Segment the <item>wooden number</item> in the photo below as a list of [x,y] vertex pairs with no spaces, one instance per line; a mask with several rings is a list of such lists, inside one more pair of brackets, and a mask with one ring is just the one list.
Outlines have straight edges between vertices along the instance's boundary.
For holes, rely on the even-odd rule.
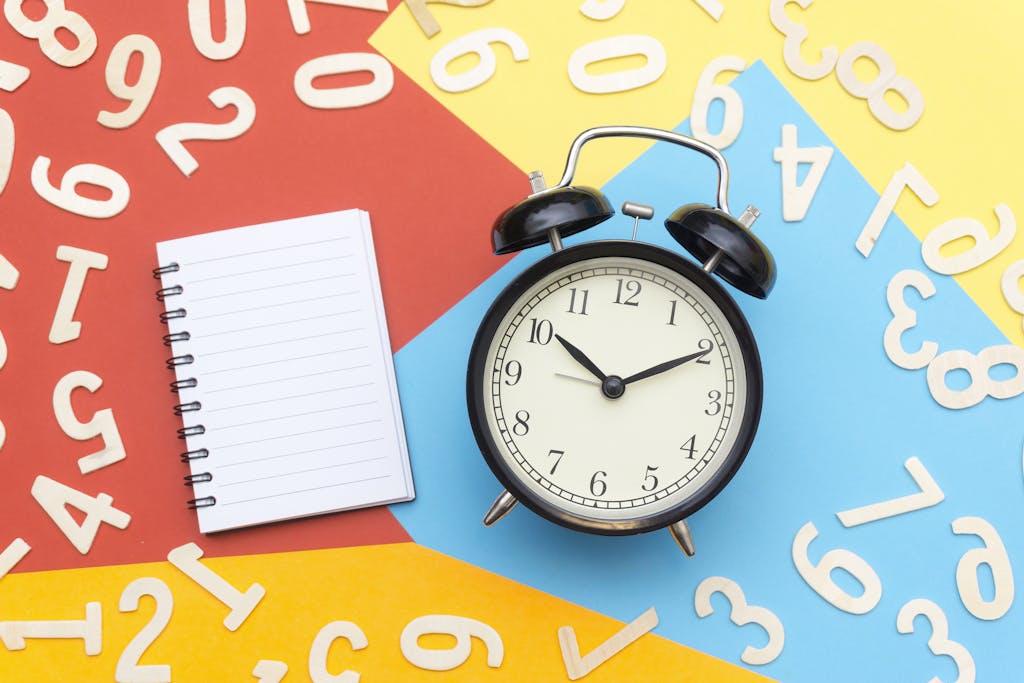
[[558,631],[558,639],[569,680],[576,680],[587,675],[626,647],[657,626],[658,618],[655,609],[652,607],[585,656],[581,657],[575,631],[571,626],[560,627]]
[[[580,91],[592,94],[604,94],[624,92],[645,86],[658,80],[667,68],[667,57],[663,44],[653,37],[645,35],[624,35],[597,40],[584,45],[573,52],[568,62],[568,72],[571,83]],[[643,56],[646,63],[640,67],[595,75],[588,73],[587,67],[594,63],[636,56]]]
[[[967,649],[959,643],[949,640],[948,635],[948,621],[942,610],[932,601],[919,598],[907,602],[899,611],[896,622],[898,631],[902,634],[914,633],[914,621],[917,616],[924,616],[930,625],[932,632],[928,640],[929,650],[936,655],[946,655],[952,658],[958,670],[958,676],[953,683],[974,683],[976,674],[975,664],[973,658]],[[933,677],[929,683],[943,683],[938,677]]]
[[172,593],[166,583],[159,579],[151,577],[145,577],[134,580],[125,588],[120,597],[119,608],[121,612],[133,612],[138,610],[141,597],[147,595],[155,599],[155,610],[152,618],[147,624],[126,646],[116,664],[115,679],[116,683],[171,683],[171,669],[169,665],[139,665],[139,660],[146,650],[164,630],[171,619],[174,602]]
[[834,45],[821,49],[821,58],[814,64],[805,63],[801,54],[801,48],[808,35],[808,31],[805,26],[789,19],[785,11],[785,6],[793,1],[805,10],[812,4],[814,0],[771,0],[769,7],[770,19],[775,28],[785,36],[783,51],[784,62],[791,72],[801,78],[809,80],[818,80],[831,73],[839,57],[839,51]]
[[[128,205],[130,198],[130,188],[123,176],[111,169],[101,165],[88,163],[73,166],[63,175],[59,188],[52,186],[48,178],[52,159],[40,155],[33,164],[31,171],[31,184],[39,196],[56,207],[81,216],[99,219],[110,218],[122,212]],[[100,187],[109,191],[112,196],[103,200],[93,199],[77,194],[76,189],[79,184],[86,184]]]
[[759,649],[748,645],[741,655],[741,660],[748,665],[765,665],[775,660],[782,652],[784,645],[784,628],[782,623],[773,612],[764,607],[748,605],[742,589],[732,580],[719,576],[713,576],[705,579],[699,584],[695,592],[694,601],[695,611],[699,617],[705,618],[714,612],[710,599],[714,593],[722,593],[730,603],[730,620],[739,627],[752,622],[763,628],[768,636],[768,643]]
[[717,0],[693,0],[697,5],[716,21],[720,21],[724,11],[724,6]]
[[[1016,223],[1014,214],[1006,204],[999,204],[994,210],[998,218],[999,227],[995,236],[991,236],[981,222],[971,218],[955,218],[944,223],[933,229],[922,242],[921,251],[923,259],[930,269],[941,274],[950,275],[959,274],[983,264],[996,256],[1008,247],[1016,233]],[[973,239],[973,245],[965,252],[952,256],[942,256],[941,250],[957,240],[966,237]]]
[[[832,147],[823,146],[798,148],[796,125],[786,124],[782,126],[782,146],[774,149],[774,161],[781,163],[781,178],[783,201],[783,220],[789,222],[803,220],[807,212],[827,169],[834,152]],[[798,184],[798,170],[801,163],[811,164],[803,182]]]
[[[122,530],[127,527],[131,519],[130,515],[112,506],[113,498],[105,493],[99,493],[95,498],[40,474],[35,480],[31,489],[31,495],[81,554],[87,554],[92,546],[101,524],[107,524]],[[85,513],[85,519],[79,524],[66,508],[69,504]]]
[[15,146],[15,131],[13,121],[9,114],[4,110],[0,108],[0,194],[2,194],[9,179],[13,163],[13,158]]
[[172,125],[163,129],[156,134],[156,140],[183,174],[189,176],[200,166],[195,158],[186,150],[182,143],[189,140],[227,140],[237,138],[249,130],[255,120],[256,112],[255,104],[249,95],[239,88],[229,86],[216,89],[208,97],[215,107],[222,109],[230,105],[237,109],[235,119],[221,124],[193,123],[181,123]]
[[486,5],[493,0],[405,0],[406,6],[421,29],[428,38],[432,37],[441,30],[440,25],[426,6],[428,3],[454,5],[464,7],[476,7]]
[[[96,50],[97,40],[94,30],[82,16],[66,9],[64,0],[42,0],[47,10],[41,19],[33,20],[26,16],[21,8],[27,0],[4,0],[4,13],[12,28],[24,37],[37,40],[42,53],[56,64],[65,67],[75,67],[87,61]],[[74,49],[67,49],[58,38],[58,29],[70,32],[75,38],[77,43]]]
[[312,2],[337,6],[350,7],[384,12],[388,11],[387,0],[286,0],[293,27],[296,33],[301,35],[309,33],[311,29],[307,8],[307,3]]
[[9,651],[23,650],[27,647],[26,639],[82,639],[86,656],[99,655],[102,650],[102,610],[100,602],[88,602],[85,609],[86,615],[84,620],[10,621],[0,621],[0,640]]
[[920,490],[916,493],[842,512],[837,513],[837,517],[845,527],[856,526],[922,509],[936,505],[944,500],[944,494],[919,459],[915,456],[905,460],[904,466]]
[[0,254],[0,289],[11,290],[15,287],[18,281],[20,274],[18,270],[10,261]]
[[281,683],[281,682],[288,670],[288,665],[283,662],[275,660],[260,660],[253,669],[252,675],[258,678],[257,683]]
[[[384,57],[371,53],[344,53],[315,58],[300,66],[294,76],[294,90],[299,99],[308,106],[320,109],[338,109],[359,107],[379,101],[391,92],[394,82],[393,67]],[[330,75],[365,72],[372,74],[372,80],[366,84],[330,89],[319,89],[314,87],[313,81],[318,78]]]
[[[510,48],[514,61],[523,61],[529,59],[529,50],[523,39],[510,30],[502,28],[486,28],[458,37],[438,50],[431,61],[430,70],[431,77],[436,86],[445,91],[454,93],[467,91],[477,87],[493,77],[497,69],[497,59],[491,44],[497,42],[505,44]],[[480,61],[472,68],[462,73],[453,75],[448,72],[448,65],[458,58],[468,54],[476,54]]]
[[878,201],[856,241],[856,248],[865,257],[869,257],[888,219],[892,214],[903,189],[908,189],[916,195],[921,202],[928,206],[933,206],[939,199],[939,194],[911,163],[907,162],[904,167],[894,173]]
[[[727,55],[714,58],[704,69],[700,77],[694,94],[690,120],[691,129],[693,136],[720,149],[724,149],[733,143],[740,133],[743,121],[743,104],[738,92],[726,85],[713,82],[720,73],[727,71],[742,72],[746,67],[745,61],[740,57]],[[712,100],[721,100],[725,109],[722,128],[718,134],[710,134],[707,125],[707,116]]]
[[[927,383],[933,398],[942,406],[952,409],[962,409],[978,404],[987,396],[999,399],[1011,398],[1024,393],[1024,349],[1011,344],[987,347],[976,355],[963,350],[948,351],[935,357],[929,365],[927,371]],[[946,375],[956,369],[966,370],[972,379],[965,389],[951,389],[946,383]],[[1011,377],[999,380],[992,379],[988,372],[997,365],[1014,366],[1015,374]]]
[[53,394],[53,410],[58,423],[66,435],[77,440],[89,440],[100,436],[105,446],[100,450],[78,459],[81,474],[87,474],[120,461],[127,457],[111,408],[96,411],[89,421],[84,423],[78,420],[71,404],[71,395],[75,388],[84,388],[93,393],[103,384],[101,378],[91,372],[83,371],[74,371],[64,376],[55,386]]
[[330,648],[334,641],[340,638],[346,639],[354,652],[368,647],[368,639],[358,625],[347,621],[336,621],[326,625],[318,632],[310,649],[308,665],[309,674],[313,683],[358,683],[361,675],[355,671],[347,670],[337,675],[330,674],[327,670],[327,659]]
[[[879,577],[870,565],[861,557],[846,549],[833,549],[824,554],[817,565],[810,563],[807,552],[810,544],[819,534],[813,522],[808,522],[798,532],[792,544],[792,558],[798,571],[807,584],[825,600],[839,609],[852,614],[864,614],[872,610],[881,599],[882,587]],[[854,597],[847,593],[832,580],[831,573],[835,569],[843,569],[864,587],[863,593],[858,597]]]
[[7,575],[27,554],[31,549],[28,543],[21,538],[15,538],[0,554],[0,579]]
[[627,0],[586,0],[579,6],[579,11],[585,16],[593,20],[602,21],[610,19],[617,15],[621,11]]
[[[1004,273],[1001,279],[1001,292],[1008,305],[1019,314],[1024,315],[1024,292],[1021,288],[1021,281],[1024,276],[1024,258],[1010,265]],[[1024,327],[1024,320],[1022,320],[1022,327]]]
[[[471,653],[472,644],[471,638],[476,637],[484,643],[487,654],[487,665],[494,669],[501,665],[504,655],[503,641],[497,631],[485,623],[469,618],[450,615],[426,615],[412,620],[404,628],[400,637],[400,648],[405,659],[410,663],[422,669],[434,671],[445,671],[457,668],[467,661]],[[456,644],[451,649],[432,649],[422,648],[418,643],[419,638],[428,634],[446,634],[456,637]]]
[[60,344],[79,338],[81,331],[81,323],[73,320],[74,313],[78,305],[84,286],[87,274],[90,269],[105,270],[108,264],[108,257],[103,254],[64,245],[57,248],[56,259],[69,263],[68,274],[58,304],[49,334],[49,341],[54,344]]
[[936,290],[930,279],[921,271],[906,269],[893,276],[887,287],[887,302],[893,317],[885,329],[883,340],[883,345],[889,359],[899,367],[910,370],[920,369],[928,365],[937,354],[938,345],[931,341],[924,341],[919,349],[912,353],[906,351],[901,343],[902,334],[917,324],[917,313],[907,305],[904,299],[904,292],[909,287],[915,289],[925,300],[934,295]]
[[237,630],[245,621],[266,594],[265,590],[259,583],[254,583],[243,593],[237,590],[226,581],[199,561],[204,552],[194,543],[188,543],[169,551],[167,558],[170,563],[231,609],[224,621],[224,626],[232,631]]
[[[133,34],[123,37],[112,49],[105,70],[105,78],[107,87],[114,96],[129,103],[125,109],[119,112],[100,111],[96,120],[103,126],[114,129],[128,128],[139,120],[149,105],[156,89],[161,70],[162,60],[160,50],[154,41],[145,35]],[[141,69],[136,82],[132,85],[127,84],[127,77],[129,62],[135,53],[141,55]]]
[[[952,522],[953,533],[975,535],[981,538],[984,547],[971,549],[964,554],[958,563],[956,573],[957,588],[965,608],[978,619],[987,620],[996,620],[1005,615],[1012,605],[1014,598],[1014,581],[1012,568],[1006,549],[1000,536],[990,523],[979,517],[961,517]],[[980,589],[978,571],[982,563],[990,569],[995,590],[992,600],[984,600]]]
[[188,0],[188,12],[189,26],[193,42],[198,51],[206,58],[217,61],[228,59],[238,54],[244,42],[246,31],[247,16],[246,11],[246,0],[215,0],[224,3],[225,23],[225,35],[223,40],[218,42],[213,39],[211,21],[211,4],[214,0]]
[[0,60],[0,89],[9,92],[13,92],[26,82],[30,75],[30,70],[26,67],[13,63]]
[[[910,128],[920,119],[924,109],[924,98],[919,88],[907,78],[897,75],[895,65],[890,55],[882,48],[876,44],[868,41],[862,41],[851,46],[842,53],[836,63],[836,74],[841,85],[850,95],[867,100],[869,109],[878,121],[892,129],[901,131]],[[855,72],[854,63],[861,59],[871,60],[879,72],[870,82],[862,81]],[[907,110],[898,114],[885,99],[885,93],[890,91],[898,93],[907,104]]]

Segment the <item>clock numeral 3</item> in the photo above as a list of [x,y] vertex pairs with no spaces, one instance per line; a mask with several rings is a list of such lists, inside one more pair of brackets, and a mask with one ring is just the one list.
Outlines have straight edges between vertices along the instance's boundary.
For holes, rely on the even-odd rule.
[[513,433],[518,436],[525,436],[529,431],[528,421],[530,418],[530,414],[524,410],[520,410],[515,415],[516,422],[511,429]]
[[723,406],[722,407],[721,399],[722,395],[720,391],[716,390],[712,390],[708,392],[709,403],[708,407],[704,411],[707,415],[712,416],[718,415],[721,411]]
[[530,318],[531,326],[529,343],[537,343],[543,345],[549,344],[554,335],[552,323],[548,320],[544,319]]
[[608,472],[602,471],[597,471],[592,477],[590,483],[590,493],[596,497],[601,497],[607,492],[607,485],[605,481],[598,477],[606,477]]
[[[617,281],[617,291],[614,303],[631,306],[638,306],[640,302],[634,301],[639,294],[642,288],[641,283],[635,280],[624,280],[620,278]],[[628,295],[623,300],[623,294]]]
[[[589,290],[585,289],[579,289],[580,294],[577,297],[577,288],[570,288],[570,301],[567,313],[576,313],[582,315],[587,315],[587,305]],[[580,303],[578,312],[577,309],[577,299]]]

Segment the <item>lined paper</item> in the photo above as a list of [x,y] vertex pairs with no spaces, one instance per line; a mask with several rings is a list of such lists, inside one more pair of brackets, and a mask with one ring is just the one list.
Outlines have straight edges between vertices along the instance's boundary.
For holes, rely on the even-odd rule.
[[177,394],[179,404],[199,403],[202,409],[182,413],[185,427],[202,425],[204,433],[186,437],[182,451],[208,450],[209,456],[190,461],[192,478],[211,478],[194,485],[194,497],[216,503],[196,510],[203,533],[411,499],[414,493],[368,214],[351,210],[216,232],[157,243],[160,265],[177,263],[180,270],[162,275],[163,288],[181,286],[182,293],[166,297],[166,310],[185,309],[185,317],[168,320],[170,333],[188,332],[189,339],[171,343],[174,357],[191,356],[193,362],[175,367],[177,380],[196,379],[198,384]]

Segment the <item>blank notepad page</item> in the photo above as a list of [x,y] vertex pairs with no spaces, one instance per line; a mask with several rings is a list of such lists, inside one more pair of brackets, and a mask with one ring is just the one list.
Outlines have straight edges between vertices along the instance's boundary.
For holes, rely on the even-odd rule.
[[368,215],[365,211],[352,210],[192,236],[157,244],[158,258],[165,272],[162,281],[179,391],[178,395],[201,531],[207,532],[411,499],[414,494]]

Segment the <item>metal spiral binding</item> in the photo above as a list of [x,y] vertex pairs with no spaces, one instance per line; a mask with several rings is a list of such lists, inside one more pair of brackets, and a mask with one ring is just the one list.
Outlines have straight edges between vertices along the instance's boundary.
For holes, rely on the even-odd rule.
[[[195,363],[195,357],[188,352],[169,357],[166,361],[167,368],[172,370]],[[179,458],[183,464],[209,457],[210,453],[207,448],[194,448],[180,453]],[[194,376],[172,381],[169,386],[171,392],[177,394],[181,391],[197,387],[198,381]],[[182,295],[184,291],[183,285],[170,285],[157,290],[156,297],[158,301],[164,302],[171,297]],[[164,335],[163,340],[164,345],[170,347],[190,340],[191,336],[188,331],[178,331]],[[173,406],[174,414],[179,416],[202,410],[200,401],[185,401]],[[200,424],[182,426],[178,431],[178,438],[182,440],[205,433],[205,426]],[[201,483],[211,482],[213,478],[211,472],[197,472],[184,477],[185,485],[191,487]],[[171,320],[187,318],[187,310],[180,307],[160,312],[160,321],[165,324]],[[188,509],[196,509],[216,505],[216,497],[206,496],[187,500]],[[153,277],[159,280],[164,275],[178,272],[181,266],[176,263],[169,263],[153,270]]]

